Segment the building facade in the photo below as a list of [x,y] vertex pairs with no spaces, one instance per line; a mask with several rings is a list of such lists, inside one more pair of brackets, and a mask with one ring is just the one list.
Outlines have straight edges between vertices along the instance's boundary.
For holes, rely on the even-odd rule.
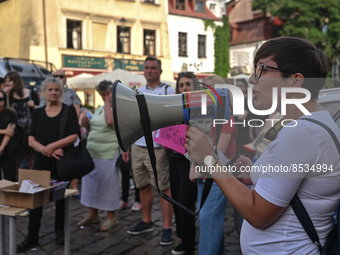
[[168,24],[170,47],[170,53],[172,61],[172,68],[175,78],[179,72],[190,71],[195,73],[200,79],[208,75],[204,73],[212,73],[214,70],[214,39],[212,27],[205,29],[204,22],[206,20],[213,20],[218,25],[222,25],[222,23],[206,6],[206,0],[168,0]]
[[168,36],[165,0],[73,0],[8,0],[0,2],[0,36],[1,40],[0,55],[8,57],[16,57],[34,59],[52,62],[58,68],[62,68],[71,76],[84,72],[95,74],[121,68],[137,72],[143,70],[143,62],[146,56],[152,55],[162,60],[163,68],[162,80],[172,80],[171,62]]
[[252,11],[252,0],[240,0],[236,1],[229,1],[226,7],[226,14],[229,19],[231,35],[230,48],[230,66],[231,68],[230,72],[231,76],[243,73],[246,74],[250,74],[253,68],[253,59],[258,48],[268,39],[279,36],[279,32],[282,25],[282,21],[275,17],[271,17],[270,14],[263,14],[258,10]]

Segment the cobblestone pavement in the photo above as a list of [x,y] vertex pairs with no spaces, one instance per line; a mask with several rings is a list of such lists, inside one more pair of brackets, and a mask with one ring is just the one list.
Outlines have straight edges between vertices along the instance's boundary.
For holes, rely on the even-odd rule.
[[[116,216],[120,223],[105,233],[100,231],[100,223],[83,227],[79,227],[75,224],[87,215],[88,209],[84,206],[76,198],[71,198],[71,207],[70,211],[71,217],[71,254],[78,255],[114,255],[119,254],[123,255],[127,254],[136,255],[162,255],[171,254],[171,249],[179,243],[181,239],[175,238],[174,244],[169,246],[162,246],[159,244],[162,232],[162,220],[158,195],[155,195],[152,217],[155,226],[154,231],[136,236],[127,235],[127,229],[134,226],[142,218],[142,212],[132,212],[129,208],[122,210],[116,212]],[[54,225],[54,203],[50,203],[44,206],[42,225],[40,231],[40,246],[27,252],[27,254],[44,255],[62,255],[64,247],[55,244]],[[232,255],[241,255],[239,243],[239,239],[234,229],[233,208],[228,204],[224,225],[225,235],[225,254]],[[17,217],[17,243],[22,241],[27,232],[28,217]],[[6,228],[6,252],[8,252],[8,228]],[[133,205],[133,193],[130,189],[130,198],[129,205]],[[106,214],[103,210],[100,214],[102,222],[105,218]],[[8,220],[6,216],[6,224],[8,224]],[[175,233],[175,228],[173,223],[173,230]]]

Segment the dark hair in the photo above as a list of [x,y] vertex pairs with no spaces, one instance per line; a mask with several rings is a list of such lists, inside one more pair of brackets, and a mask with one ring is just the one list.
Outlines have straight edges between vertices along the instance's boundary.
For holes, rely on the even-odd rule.
[[114,85],[112,81],[106,80],[101,81],[97,86],[96,89],[98,92],[103,92],[107,90],[112,90],[113,86]]
[[240,82],[244,84],[246,88],[249,86],[247,81],[245,80],[247,79],[242,78],[241,79],[237,79],[236,81],[237,82],[235,83]]
[[148,61],[157,61],[158,65],[159,65],[159,69],[162,70],[161,65],[161,60],[157,59],[157,58],[152,56],[148,56],[145,60],[144,63]]
[[282,77],[286,78],[295,73],[301,73],[306,78],[320,78],[318,79],[308,79],[308,82],[303,83],[302,87],[310,91],[311,95],[311,98],[317,98],[320,90],[325,84],[329,68],[329,62],[327,57],[324,52],[319,49],[317,49],[315,45],[308,41],[300,38],[287,36],[288,37],[280,37],[271,39],[265,42],[258,50],[254,59],[255,68],[260,59],[271,57],[276,63],[280,69],[289,71],[291,73],[282,72]]
[[4,109],[7,109],[7,96],[5,92],[1,89],[0,88],[0,93],[2,93],[4,98]]
[[178,73],[178,75],[176,83],[176,94],[179,94],[179,80],[184,77],[191,79],[193,79],[192,81],[194,84],[198,82],[197,78],[194,74],[193,72],[180,72],[182,73]]
[[4,82],[4,78],[2,77],[0,77],[0,84]]
[[14,71],[12,71],[7,73],[4,79],[6,80],[6,78],[10,79],[14,83],[14,87],[10,93],[11,95],[13,90],[14,91],[18,94],[19,97],[23,97],[23,94],[24,84],[20,75],[20,74]]

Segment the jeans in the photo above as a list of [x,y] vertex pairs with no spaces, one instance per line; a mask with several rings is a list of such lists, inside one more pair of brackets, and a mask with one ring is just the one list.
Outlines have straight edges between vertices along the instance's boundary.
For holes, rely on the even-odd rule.
[[[198,252],[199,255],[220,255],[224,254],[224,234],[223,227],[225,216],[226,210],[227,200],[223,193],[214,181],[210,191],[210,192],[198,216],[199,230],[200,230]],[[205,180],[197,179],[198,195],[198,207],[199,209],[202,196]]]

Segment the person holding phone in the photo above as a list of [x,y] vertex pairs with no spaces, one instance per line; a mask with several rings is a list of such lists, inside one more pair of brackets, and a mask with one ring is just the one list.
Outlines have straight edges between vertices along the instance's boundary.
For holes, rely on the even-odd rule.
[[15,182],[17,181],[16,172],[16,167],[15,146],[15,141],[14,132],[17,121],[15,112],[11,109],[7,107],[7,98],[6,93],[2,90],[0,90],[0,167],[3,171],[2,179],[9,180]]

